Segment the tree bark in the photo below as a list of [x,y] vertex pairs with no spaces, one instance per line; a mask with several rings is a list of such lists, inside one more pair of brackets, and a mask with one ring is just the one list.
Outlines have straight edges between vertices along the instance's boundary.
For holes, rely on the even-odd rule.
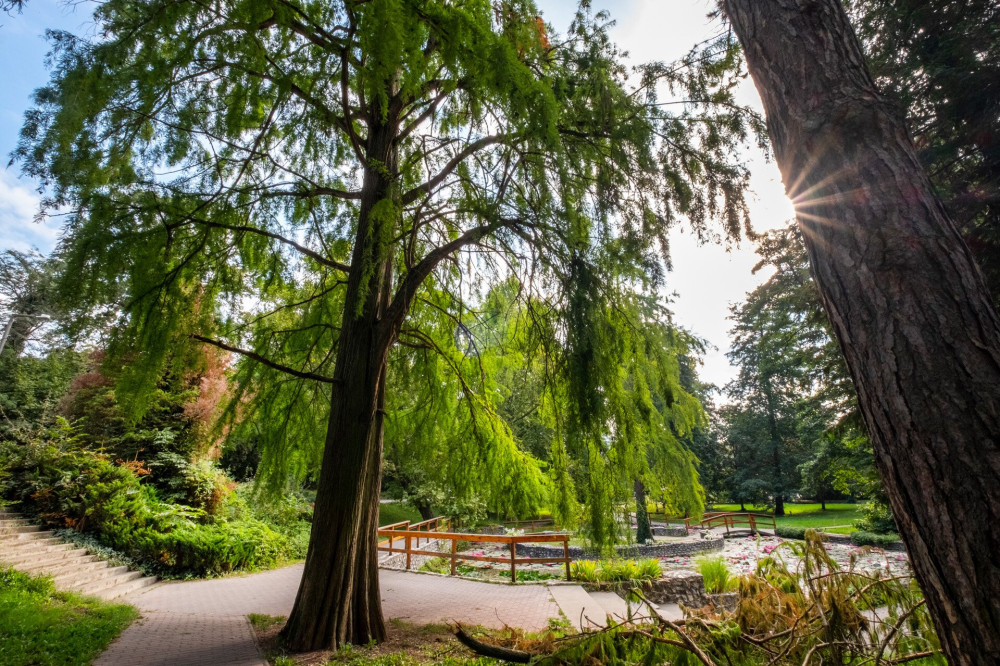
[[[386,634],[378,582],[377,535],[383,441],[384,399],[387,357],[392,341],[381,321],[389,304],[392,281],[392,258],[380,247],[381,225],[392,223],[371,214],[376,203],[394,195],[394,175],[397,165],[394,119],[390,117],[384,124],[371,124],[366,150],[370,166],[365,169],[359,219],[338,344],[329,424],[318,486],[309,548],[298,593],[282,636],[291,650],[310,651],[385,640]],[[368,284],[362,283],[367,272]]]
[[635,479],[634,484],[634,493],[636,504],[636,514],[637,528],[636,541],[639,543],[644,543],[652,540],[653,536],[646,504],[646,497],[644,485],[640,479]]
[[775,155],[810,256],[811,269],[857,389],[861,410],[873,441],[876,462],[950,664],[1000,664],[1000,450],[1000,324],[973,258],[932,191],[904,126],[874,86],[847,17],[837,0],[724,0],[725,9],[744,48],[749,69],[763,101]]

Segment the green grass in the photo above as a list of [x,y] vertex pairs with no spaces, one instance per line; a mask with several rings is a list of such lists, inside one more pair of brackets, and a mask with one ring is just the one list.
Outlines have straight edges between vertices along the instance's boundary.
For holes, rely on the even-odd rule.
[[414,524],[423,520],[419,512],[414,508],[407,504],[400,502],[393,502],[391,503],[382,503],[379,507],[379,525],[382,526],[402,522],[407,520]]
[[739,582],[730,572],[724,558],[720,556],[709,557],[705,556],[696,559],[696,565],[703,578],[706,591],[710,594],[718,594],[735,590]]
[[138,617],[138,612],[130,606],[110,604],[93,598],[55,591],[49,579],[33,578],[12,569],[0,569],[0,662],[6,666],[86,665],[92,662],[122,630]]
[[[827,510],[823,511],[819,503],[809,504],[785,504],[786,515],[776,517],[776,525],[782,526],[810,528],[842,534],[849,534],[857,530],[852,524],[861,518],[860,511],[860,505],[843,503],[827,503]],[[710,511],[740,512],[739,504],[719,504],[705,510]],[[765,508],[748,506],[747,511],[769,513]]]
[[282,624],[286,621],[286,617],[282,616],[276,616],[264,614],[251,613],[248,617],[253,627],[258,631],[265,631],[278,624]]

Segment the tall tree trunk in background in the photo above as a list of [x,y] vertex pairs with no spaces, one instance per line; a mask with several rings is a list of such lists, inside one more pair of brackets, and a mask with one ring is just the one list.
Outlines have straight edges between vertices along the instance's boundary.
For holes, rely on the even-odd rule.
[[778,432],[775,400],[769,378],[764,387],[767,398],[768,431],[771,439],[771,462],[773,478],[772,494],[774,502],[774,516],[785,516],[784,504],[785,496],[782,467],[782,441]]
[[645,487],[641,480],[635,478],[634,485],[634,493],[636,504],[636,516],[637,528],[636,541],[640,543],[651,541],[653,537],[648,513],[647,509]]
[[[384,641],[386,634],[378,583],[377,534],[382,462],[384,402],[387,356],[391,342],[380,323],[389,302],[392,283],[392,259],[379,246],[380,224],[392,224],[371,213],[376,204],[391,195],[397,163],[393,118],[369,130],[367,157],[379,166],[365,169],[359,222],[346,295],[335,368],[330,417],[317,493],[310,544],[298,593],[283,634],[288,646],[296,652],[332,648],[348,643],[359,645]],[[362,284],[362,276],[368,274],[369,284]]]
[[1000,664],[1000,431],[1000,324],[973,258],[932,192],[904,126],[878,92],[867,71],[859,43],[838,0],[724,0],[725,9],[744,48],[749,70],[762,97],[775,155],[805,239],[815,280],[858,391],[860,406],[873,441],[877,464],[950,664]]

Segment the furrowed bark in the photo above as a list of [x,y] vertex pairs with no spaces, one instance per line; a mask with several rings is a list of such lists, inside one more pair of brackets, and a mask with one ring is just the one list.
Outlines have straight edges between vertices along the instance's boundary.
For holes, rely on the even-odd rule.
[[879,93],[868,74],[860,47],[840,3],[835,0],[725,0],[724,7],[745,51],[748,67],[763,101],[775,155],[805,239],[814,276],[857,389],[860,407],[873,440],[876,462],[950,664],[1000,664],[1000,476],[1000,323],[971,255],[931,189],[902,122]]
[[[394,174],[396,170],[395,121],[391,116],[385,123],[371,126],[366,147],[369,167],[365,169],[360,216],[347,291],[336,361],[329,423],[315,505],[310,544],[297,597],[283,634],[288,647],[300,652],[385,640],[386,634],[379,591],[376,536],[381,475],[385,381],[387,357],[392,341],[380,324],[388,307],[392,280],[392,259],[378,241],[382,233],[378,226],[392,223],[371,214],[377,203],[394,195]],[[371,266],[365,285],[363,267]]]

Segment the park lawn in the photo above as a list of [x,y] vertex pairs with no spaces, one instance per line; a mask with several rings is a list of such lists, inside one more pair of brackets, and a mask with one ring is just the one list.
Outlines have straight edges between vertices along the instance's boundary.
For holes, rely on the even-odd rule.
[[[861,520],[860,505],[847,503],[826,503],[827,510],[823,511],[819,503],[801,504],[789,504],[785,505],[786,515],[775,517],[777,526],[781,526],[811,528],[843,534],[849,534],[857,530],[853,525],[855,521]],[[737,512],[741,510],[738,504],[722,504],[713,506],[707,511],[728,511]],[[747,506],[747,510],[757,512],[770,513],[767,509]]]
[[88,665],[139,615],[132,606],[107,603],[94,598],[56,591],[49,579],[32,577],[12,569],[0,568],[0,662],[6,666]]
[[407,521],[413,523],[417,523],[423,520],[418,510],[411,506],[402,502],[388,502],[379,504],[379,525],[382,526]]

